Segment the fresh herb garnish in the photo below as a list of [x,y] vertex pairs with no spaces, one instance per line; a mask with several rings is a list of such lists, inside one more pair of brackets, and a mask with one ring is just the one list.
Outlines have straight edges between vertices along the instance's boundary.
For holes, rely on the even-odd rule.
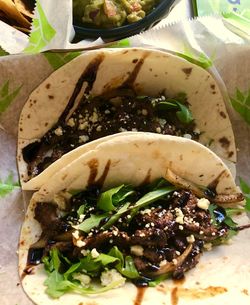
[[97,203],[97,207],[102,210],[107,212],[115,210],[117,205],[118,205],[122,202],[129,196],[134,193],[132,186],[122,185],[119,186],[111,189],[105,192],[103,192],[99,198]]
[[84,233],[89,233],[91,229],[99,226],[100,222],[104,219],[110,215],[108,214],[97,215],[91,214],[90,217],[85,220],[80,224],[77,227],[77,229],[86,232]]
[[[105,287],[101,287],[97,285],[91,287],[87,287],[78,280],[74,279],[76,274],[84,274],[93,278],[97,277],[109,265],[113,265],[125,277],[133,279],[139,276],[138,272],[135,267],[132,258],[129,256],[124,257],[117,247],[113,247],[108,254],[101,253],[95,258],[92,257],[90,252],[86,257],[81,259],[76,263],[71,263],[69,260],[65,267],[65,260],[63,261],[64,256],[60,253],[58,249],[54,248],[49,252],[49,256],[43,257],[43,262],[45,266],[45,269],[48,273],[48,277],[44,283],[47,287],[46,292],[51,298],[58,298],[69,291],[84,294],[98,294],[107,291],[120,285],[124,281],[122,280],[115,281]],[[66,266],[66,272],[62,271]]]
[[180,122],[184,123],[185,124],[189,124],[193,121],[193,117],[191,112],[188,108],[184,103],[185,101],[186,95],[182,96],[178,96],[177,98],[167,98],[164,100],[156,101],[158,100],[153,100],[153,104],[156,108],[158,112],[164,113],[171,111],[176,110],[176,115]]

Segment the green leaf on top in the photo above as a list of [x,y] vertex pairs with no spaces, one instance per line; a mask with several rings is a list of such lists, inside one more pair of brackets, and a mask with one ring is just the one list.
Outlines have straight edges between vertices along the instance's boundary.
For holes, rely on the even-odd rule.
[[9,85],[9,81],[10,80],[6,81],[0,89],[0,115],[7,109],[16,97],[18,94],[22,86],[22,85],[15,89],[11,91],[10,92]]
[[15,182],[12,174],[11,172],[5,180],[1,180],[0,178],[0,197],[2,197],[2,198],[9,194],[15,189],[20,187],[20,186],[19,182]]
[[235,96],[233,97],[231,97],[231,102],[233,107],[249,125],[250,123],[250,90],[249,88],[248,92],[244,93],[237,88],[236,91]]
[[33,27],[29,40],[29,45],[25,48],[24,52],[29,53],[38,53],[44,49],[50,42],[53,38],[55,36],[56,32],[52,26],[50,24],[42,8],[40,1],[37,0],[37,4],[36,8],[38,16],[38,18],[34,18],[33,21]]

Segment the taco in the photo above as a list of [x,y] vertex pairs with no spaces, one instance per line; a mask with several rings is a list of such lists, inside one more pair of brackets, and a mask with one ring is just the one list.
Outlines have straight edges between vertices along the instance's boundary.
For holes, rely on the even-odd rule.
[[203,69],[177,56],[161,51],[134,48],[119,50],[115,49],[91,51],[83,54],[56,71],[48,78],[31,94],[22,111],[19,123],[18,146],[18,163],[21,182],[24,189],[38,189],[49,177],[47,171],[54,162],[74,149],[87,143],[112,134],[129,131],[150,132],[180,136],[194,139],[209,147],[232,166],[236,160],[236,152],[233,132],[223,99],[218,87],[211,75]]
[[[200,259],[203,251],[221,243],[241,229],[228,215],[226,205],[237,206],[244,198],[236,186],[230,172],[221,159],[208,149],[195,141],[178,137],[142,133],[124,137],[118,137],[97,145],[95,149],[84,154],[58,172],[32,197],[21,232],[19,252],[19,272],[23,288],[29,297],[37,304],[101,304],[122,302],[126,304],[136,303],[136,291],[142,292],[141,287],[150,287],[145,292],[145,304],[152,304],[156,298],[160,305],[167,297],[167,286],[171,282],[165,278],[181,279],[185,276],[189,280],[189,270],[195,267]],[[210,277],[214,280],[210,265],[226,252],[229,257],[228,249],[205,258],[210,262],[203,269],[205,281],[201,270],[190,286],[194,288],[200,280],[211,288],[216,282],[211,284]],[[217,294],[226,294],[228,299],[227,289],[232,286],[229,281],[216,289],[212,295],[218,300],[223,300]],[[235,261],[235,257],[222,268],[228,272]],[[205,299],[199,298],[200,304],[211,304],[204,302],[211,295],[205,290]],[[215,270],[220,271],[221,266],[214,266]],[[245,276],[246,284],[249,279],[249,274]]]

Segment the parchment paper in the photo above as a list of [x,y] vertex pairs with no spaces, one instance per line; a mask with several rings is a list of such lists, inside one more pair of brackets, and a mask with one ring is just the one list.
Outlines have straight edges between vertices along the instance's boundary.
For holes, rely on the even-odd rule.
[[[230,100],[236,93],[237,88],[245,95],[249,92],[250,84],[250,50],[249,41],[227,29],[220,18],[210,17],[210,19],[203,19],[191,22],[181,22],[169,27],[164,27],[130,39],[128,44],[135,45],[157,47],[163,49],[169,49],[198,62],[206,66],[216,77],[224,93],[227,106],[230,111],[239,151],[238,158],[237,175],[242,177],[249,182],[250,163],[249,159],[250,145],[250,129],[247,123],[231,106]],[[49,53],[33,55],[0,56],[0,154],[1,158],[0,167],[0,179],[4,182],[11,171],[14,176],[14,181],[18,180],[15,158],[18,120],[21,109],[32,90],[53,71],[80,54],[81,53]],[[24,216],[23,199],[19,188],[15,188],[13,192],[0,199],[0,297],[1,305],[27,305],[32,304],[21,290],[17,273],[17,249],[20,226]],[[237,237],[233,248],[221,246],[220,250],[214,252],[214,257],[211,253],[204,254],[196,270],[190,273],[190,278],[194,274],[202,274],[197,281],[197,288],[203,287],[208,284],[204,270],[206,259],[215,257],[217,267],[225,264],[239,264],[239,257],[241,257],[240,263],[245,267],[233,269],[230,275],[226,273],[226,277],[231,279],[230,284],[234,289],[230,290],[230,294],[239,296],[241,305],[250,305],[250,283],[246,282],[243,291],[238,290],[240,279],[248,278],[250,270],[250,261],[241,244],[241,234],[250,239],[250,231],[244,231]],[[170,295],[166,294],[165,305],[170,303]],[[213,284],[223,286],[223,276],[220,276],[220,283]],[[223,268],[217,268],[217,272],[223,272]],[[235,298],[232,302],[226,305],[235,305]],[[195,298],[195,304],[199,304],[199,300]],[[207,304],[212,304],[211,297]]]

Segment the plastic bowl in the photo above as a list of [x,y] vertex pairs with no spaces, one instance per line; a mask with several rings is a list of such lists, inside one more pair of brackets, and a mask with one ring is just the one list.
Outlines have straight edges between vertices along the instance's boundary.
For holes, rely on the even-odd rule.
[[147,15],[141,20],[137,22],[119,27],[114,28],[110,29],[102,29],[92,28],[84,26],[80,26],[79,24],[75,24],[74,27],[76,34],[76,39],[81,39],[96,38],[100,37],[107,40],[116,40],[131,36],[139,33],[152,27],[156,24],[167,15],[170,11],[171,7],[176,0],[162,0],[152,12]]

